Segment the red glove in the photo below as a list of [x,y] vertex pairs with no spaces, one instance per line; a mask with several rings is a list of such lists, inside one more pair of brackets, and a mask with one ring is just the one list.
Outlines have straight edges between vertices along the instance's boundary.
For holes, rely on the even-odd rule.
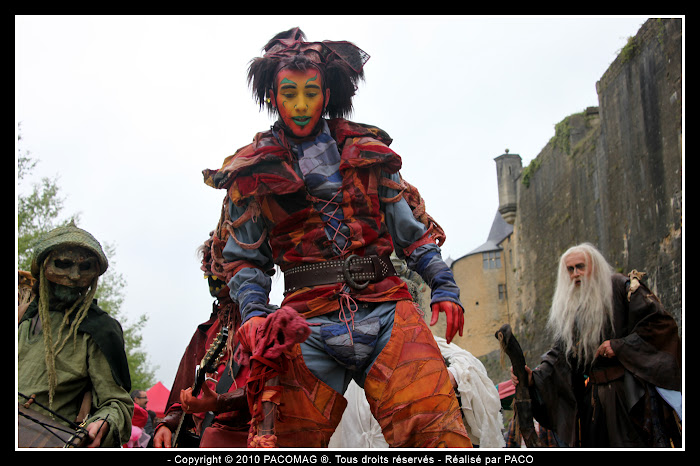
[[464,312],[460,306],[450,301],[441,301],[431,305],[432,315],[430,326],[434,326],[438,321],[440,312],[445,312],[447,320],[446,333],[445,337],[448,344],[451,342],[455,335],[459,332],[459,336],[463,336]]

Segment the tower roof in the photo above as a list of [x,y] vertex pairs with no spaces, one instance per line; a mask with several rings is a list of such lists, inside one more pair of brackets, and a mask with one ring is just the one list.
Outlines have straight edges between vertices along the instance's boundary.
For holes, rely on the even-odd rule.
[[465,257],[473,254],[490,251],[501,250],[500,243],[513,233],[513,226],[504,220],[500,212],[497,211],[489,233],[487,241],[472,251],[465,255]]

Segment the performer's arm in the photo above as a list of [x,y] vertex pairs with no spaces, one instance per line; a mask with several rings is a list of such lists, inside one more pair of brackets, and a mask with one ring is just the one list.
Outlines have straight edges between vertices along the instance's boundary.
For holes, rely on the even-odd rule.
[[[449,344],[458,331],[462,335],[464,309],[459,299],[459,289],[455,281],[451,270],[445,263],[441,256],[441,251],[438,245],[429,238],[427,228],[415,218],[409,205],[403,197],[394,202],[386,202],[382,204],[388,229],[394,242],[396,254],[401,258],[406,260],[407,266],[419,274],[431,289],[431,305],[432,313],[431,326],[438,322],[439,312],[445,312],[447,319],[447,328],[446,339]],[[380,186],[380,199],[395,199],[399,193],[395,190],[385,186]],[[398,173],[384,175],[396,183],[400,182]]]
[[[226,245],[223,250],[224,259],[228,263],[238,262],[248,264],[239,268],[228,283],[232,300],[238,303],[243,323],[255,316],[263,317],[277,309],[277,307],[269,304],[269,294],[271,290],[271,280],[270,275],[274,268],[271,249],[267,241],[263,240],[259,247],[251,248],[242,246],[257,243],[266,232],[262,218],[253,218],[234,229],[235,239],[232,235],[228,237]],[[239,206],[229,203],[230,215],[233,220],[243,215],[248,206]]]

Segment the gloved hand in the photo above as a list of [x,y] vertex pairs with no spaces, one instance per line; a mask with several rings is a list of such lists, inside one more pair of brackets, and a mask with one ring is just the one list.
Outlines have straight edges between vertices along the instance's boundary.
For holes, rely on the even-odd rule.
[[432,316],[430,326],[434,326],[438,321],[440,312],[445,312],[447,321],[446,332],[445,338],[448,344],[451,342],[455,335],[459,332],[459,336],[463,336],[464,314],[463,309],[458,305],[450,301],[442,301],[431,304]]

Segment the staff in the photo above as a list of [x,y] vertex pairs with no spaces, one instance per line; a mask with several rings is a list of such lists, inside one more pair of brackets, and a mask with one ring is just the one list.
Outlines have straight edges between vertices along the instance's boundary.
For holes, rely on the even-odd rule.
[[[517,384],[516,389],[514,405],[514,409],[520,431],[525,443],[528,448],[542,447],[534,427],[532,407],[528,387],[524,384]],[[527,374],[525,368],[526,364],[523,352],[517,340],[513,334],[509,324],[504,324],[495,334],[496,338],[500,341],[502,351],[510,358],[512,365],[512,370],[519,380],[527,380]]]

